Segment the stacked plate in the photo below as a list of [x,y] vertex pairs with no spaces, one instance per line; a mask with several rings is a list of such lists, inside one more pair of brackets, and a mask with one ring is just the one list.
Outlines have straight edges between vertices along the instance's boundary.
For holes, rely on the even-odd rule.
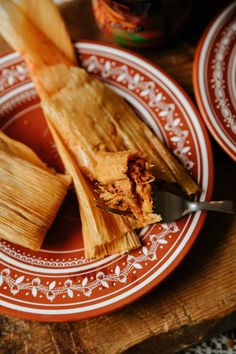
[[196,55],[194,66],[194,87],[197,103],[203,118],[208,128],[217,141],[228,154],[236,161],[236,2],[234,2],[213,21],[206,30],[199,44]]

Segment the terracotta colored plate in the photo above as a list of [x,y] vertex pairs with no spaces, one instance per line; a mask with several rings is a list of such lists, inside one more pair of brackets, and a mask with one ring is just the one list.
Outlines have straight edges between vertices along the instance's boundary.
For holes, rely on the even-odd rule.
[[[108,257],[102,260],[85,260],[84,255],[79,216],[75,195],[69,193],[40,252],[34,252],[4,241],[1,242],[1,310],[6,313],[40,321],[59,321],[78,320],[102,314],[117,309],[141,296],[158,284],[173,270],[186,254],[199,232],[206,214],[199,212],[176,223],[155,225],[143,230],[141,234],[143,247],[129,254]],[[114,47],[91,42],[82,42],[76,45],[83,65],[91,75],[101,78],[106,84],[130,102],[146,122],[180,159],[202,188],[200,200],[210,199],[212,190],[213,180],[211,147],[205,130],[194,106],[180,87],[161,70],[143,59],[126,51]],[[23,61],[17,54],[13,53],[0,59],[0,126],[7,133],[32,147],[49,165],[60,168],[60,162],[54,145],[44,121],[38,98]]]
[[209,26],[204,33],[197,50],[194,64],[193,79],[196,98],[199,108],[208,128],[217,141],[227,153],[236,161],[236,1],[223,11]]

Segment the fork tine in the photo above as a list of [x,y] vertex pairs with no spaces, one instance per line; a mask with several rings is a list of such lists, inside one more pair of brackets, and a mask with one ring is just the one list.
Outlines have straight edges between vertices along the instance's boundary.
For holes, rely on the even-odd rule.
[[96,204],[96,207],[101,209],[107,212],[120,215],[124,216],[131,215],[132,215],[132,213],[128,211],[123,211],[118,209],[112,208],[105,206]]

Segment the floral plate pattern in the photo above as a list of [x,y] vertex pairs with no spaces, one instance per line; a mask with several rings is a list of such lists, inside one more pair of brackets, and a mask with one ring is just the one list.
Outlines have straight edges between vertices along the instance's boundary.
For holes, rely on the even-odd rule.
[[[176,223],[155,225],[144,229],[140,232],[143,247],[124,255],[114,255],[101,260],[88,260],[84,258],[82,238],[78,207],[73,191],[70,191],[40,251],[35,252],[2,240],[0,244],[1,251],[0,268],[0,297],[1,311],[29,319],[43,321],[59,321],[78,320],[102,314],[120,308],[141,296],[158,284],[174,269],[188,251],[199,232],[206,215],[200,212],[187,217]],[[201,194],[197,199],[204,200],[210,198],[213,184],[211,148],[206,133],[196,110],[182,89],[159,68],[139,57],[126,51],[110,46],[93,42],[81,42],[74,45],[80,56],[81,63],[90,74],[101,79],[110,87],[127,100],[136,110],[140,116],[169,147],[185,166],[202,188]],[[0,58],[0,128],[13,137],[31,146],[44,161],[60,170],[61,163],[43,117],[38,96],[28,74],[24,61],[16,52]]]
[[198,46],[195,59],[193,75],[194,89],[198,106],[208,128],[214,137],[224,150],[230,156],[236,161],[236,3],[235,1],[225,9],[209,26],[206,30]]

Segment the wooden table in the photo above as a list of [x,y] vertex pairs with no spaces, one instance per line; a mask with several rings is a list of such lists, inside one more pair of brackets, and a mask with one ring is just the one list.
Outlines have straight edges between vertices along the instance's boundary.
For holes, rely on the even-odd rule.
[[[226,330],[236,325],[236,289],[235,285],[236,273],[236,219],[230,215],[210,214],[192,250],[183,262],[164,284],[160,286],[140,300],[115,313],[84,321],[72,323],[42,323],[26,321],[8,316],[0,316],[0,354],[18,353],[51,354],[89,353],[93,354],[140,353],[170,354],[189,346],[217,332]],[[193,97],[191,76],[193,58],[196,44],[202,30],[217,8],[217,2],[211,0],[199,22],[197,13],[191,24],[191,28],[181,41],[173,43],[168,47],[142,51],[142,54],[157,63],[172,75],[189,93]],[[60,7],[69,28],[73,39],[84,38],[105,40],[97,29],[91,13],[90,1],[86,0],[68,1]],[[214,199],[236,199],[236,170],[234,162],[212,140],[215,163],[215,174]],[[6,44],[0,39],[0,52],[9,50]],[[218,1],[218,7],[224,2]]]

